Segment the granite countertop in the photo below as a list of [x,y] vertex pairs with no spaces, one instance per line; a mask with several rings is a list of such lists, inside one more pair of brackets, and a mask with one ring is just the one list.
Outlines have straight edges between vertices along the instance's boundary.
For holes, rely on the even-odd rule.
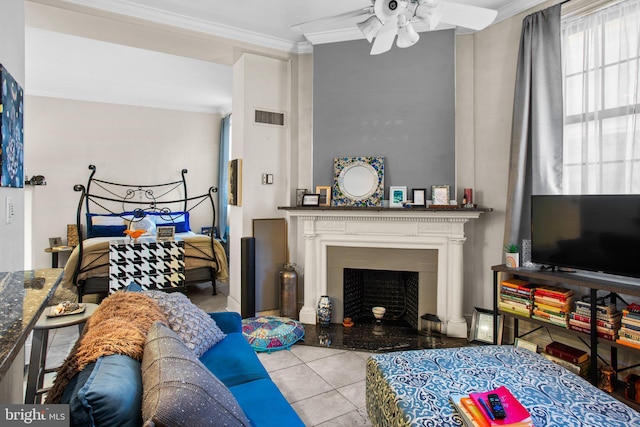
[[62,277],[63,269],[59,268],[44,269],[10,272],[0,272],[0,381],[4,376],[22,348],[26,339],[53,295]]

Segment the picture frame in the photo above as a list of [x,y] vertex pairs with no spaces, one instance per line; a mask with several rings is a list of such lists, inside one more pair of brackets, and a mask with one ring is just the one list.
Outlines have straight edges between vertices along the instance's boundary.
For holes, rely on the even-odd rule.
[[516,337],[514,343],[514,347],[519,348],[524,348],[529,350],[535,353],[537,353],[537,346],[535,343]]
[[331,204],[331,197],[332,187],[330,186],[316,186],[315,193],[320,195],[319,204],[319,206],[330,206]]
[[306,189],[296,189],[296,206],[302,206],[303,198],[304,195],[308,193],[308,190]]
[[320,195],[318,194],[303,194],[302,206],[309,207],[318,207],[319,205],[320,199]]
[[416,189],[412,189],[412,206],[415,206],[422,207],[426,206],[426,189],[424,188],[420,188]]
[[[493,344],[494,342],[493,330],[494,324],[494,315],[492,310],[476,307],[475,306],[472,318],[469,341],[472,342],[479,342]],[[501,344],[502,340],[502,324],[503,320],[502,316],[498,315],[498,329],[497,344]]]
[[53,238],[49,238],[49,244],[51,248],[62,246],[62,238],[60,237],[51,237]]
[[433,185],[431,188],[431,195],[432,205],[442,206],[450,204],[450,189],[449,185]]
[[406,200],[407,190],[407,186],[390,186],[389,191],[389,207],[403,207],[403,205]]
[[242,159],[234,159],[229,161],[228,166],[228,204],[234,206],[242,206]]
[[175,237],[175,226],[156,226],[156,241],[163,242],[174,241]]

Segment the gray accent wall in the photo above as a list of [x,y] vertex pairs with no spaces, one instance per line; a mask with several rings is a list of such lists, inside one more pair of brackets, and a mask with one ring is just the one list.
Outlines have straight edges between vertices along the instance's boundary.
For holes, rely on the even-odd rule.
[[385,200],[390,186],[407,186],[409,199],[413,188],[426,188],[429,199],[431,185],[449,184],[453,193],[455,182],[455,39],[454,29],[419,34],[421,39],[414,46],[404,49],[394,47],[388,52],[375,56],[369,55],[370,45],[366,40],[360,40],[314,46],[313,85],[313,173],[314,185],[333,185],[333,158],[343,156],[383,156],[385,160]]

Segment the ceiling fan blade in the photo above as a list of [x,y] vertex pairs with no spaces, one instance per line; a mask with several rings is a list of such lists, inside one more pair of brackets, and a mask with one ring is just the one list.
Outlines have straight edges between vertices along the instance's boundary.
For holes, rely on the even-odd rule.
[[441,22],[475,30],[482,30],[491,24],[495,19],[497,15],[497,11],[490,9],[474,6],[446,1],[442,1],[442,15]]
[[374,7],[370,6],[365,8],[336,15],[325,17],[296,24],[290,27],[293,31],[303,32],[303,27],[312,24],[341,20],[358,17],[365,16],[373,13],[373,8]]
[[396,35],[398,30],[397,19],[391,19],[384,23],[384,24],[379,31],[373,43],[370,54],[375,55],[380,54],[386,52],[391,49]]

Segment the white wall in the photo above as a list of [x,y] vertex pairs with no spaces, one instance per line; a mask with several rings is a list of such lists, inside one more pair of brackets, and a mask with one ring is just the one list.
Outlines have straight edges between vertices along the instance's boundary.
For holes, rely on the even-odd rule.
[[[233,124],[231,158],[243,160],[242,179],[242,206],[231,206],[229,219],[230,227],[230,294],[228,300],[228,310],[240,311],[241,260],[240,247],[241,237],[252,237],[252,220],[258,218],[275,218],[284,217],[284,212],[276,209],[280,206],[288,205],[290,201],[290,164],[291,155],[289,122],[291,119],[291,69],[290,62],[246,53],[234,66],[233,111]],[[255,109],[285,113],[285,127],[253,123]],[[263,173],[273,174],[273,185],[263,185],[261,178]]]
[[[46,177],[47,185],[32,187],[32,255],[34,267],[50,267],[51,257],[42,250],[49,246],[48,237],[61,237],[66,241],[66,225],[75,223],[76,211],[80,194],[72,189],[75,184],[86,184],[89,174],[88,165],[97,165],[97,177],[108,181],[147,184],[171,182],[180,179],[180,170],[187,168],[186,178],[190,197],[207,193],[209,186],[217,186],[220,115],[86,102],[43,97],[29,96],[27,99],[30,109],[25,121],[25,138],[29,141],[25,150],[25,168],[29,175],[40,174]],[[209,205],[200,205],[191,215],[192,229],[199,231],[200,227],[211,224],[211,210]]]

